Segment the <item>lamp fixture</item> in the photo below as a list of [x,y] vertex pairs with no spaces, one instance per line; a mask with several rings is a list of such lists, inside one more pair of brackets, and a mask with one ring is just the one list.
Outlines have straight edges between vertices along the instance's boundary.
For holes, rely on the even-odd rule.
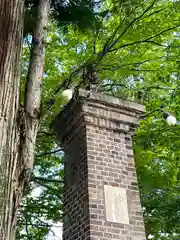
[[141,116],[140,118],[144,118],[143,119],[151,115],[155,112],[161,112],[167,123],[167,124],[173,126],[171,125],[175,125],[177,124],[177,120],[176,117],[175,117],[162,109],[162,107],[158,108],[153,110],[149,113]]
[[72,88],[70,89],[65,89],[62,93],[63,98],[64,96],[69,102],[72,98],[74,93],[74,89]]

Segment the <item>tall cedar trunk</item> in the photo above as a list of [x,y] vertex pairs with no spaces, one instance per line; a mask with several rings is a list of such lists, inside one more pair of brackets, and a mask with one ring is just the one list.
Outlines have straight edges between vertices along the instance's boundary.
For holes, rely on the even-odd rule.
[[22,44],[23,10],[23,0],[0,0],[0,240],[11,240],[15,239],[15,231],[17,210],[23,193],[24,187],[29,179],[29,170],[32,170],[34,159],[35,142],[39,124],[41,93],[41,82],[43,73],[44,57],[44,45],[46,34],[46,26],[48,22],[48,16],[50,8],[50,0],[39,0],[36,24],[34,31],[32,50],[25,94],[25,106],[20,108],[19,103],[20,75],[21,52]]
[[9,1],[5,0],[0,0],[0,239],[5,240],[10,239],[10,235],[14,216],[14,208],[16,204],[16,189],[18,185],[17,169],[21,164],[18,154],[19,150],[19,138],[20,138],[18,122],[19,104],[20,72],[21,56],[22,38],[23,16],[23,0],[13,0]]

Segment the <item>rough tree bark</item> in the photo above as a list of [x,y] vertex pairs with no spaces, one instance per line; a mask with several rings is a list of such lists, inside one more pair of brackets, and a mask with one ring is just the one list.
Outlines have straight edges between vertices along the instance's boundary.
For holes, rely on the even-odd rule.
[[24,0],[0,0],[0,240],[11,240],[15,239],[16,216],[19,204],[22,197],[24,188],[29,179],[29,173],[33,167],[36,137],[39,125],[41,94],[41,84],[43,72],[44,58],[44,46],[47,30],[46,26],[48,22],[48,16],[50,9],[50,0],[39,0],[36,24],[34,31],[31,56],[25,94],[25,102],[24,106],[20,106],[19,101],[21,61],[23,19],[23,10]]
[[18,184],[17,173],[17,166],[21,164],[18,157],[20,136],[18,123],[19,103],[20,68],[22,40],[23,12],[23,0],[14,0],[10,2],[6,0],[1,0],[0,3],[0,239],[3,240],[10,239],[10,231],[13,220],[16,190]]

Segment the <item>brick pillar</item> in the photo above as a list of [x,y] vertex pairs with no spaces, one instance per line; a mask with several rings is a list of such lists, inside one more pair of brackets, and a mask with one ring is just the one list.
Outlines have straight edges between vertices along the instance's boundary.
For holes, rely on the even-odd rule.
[[133,156],[132,143],[130,131],[138,125],[138,115],[143,113],[145,110],[144,106],[131,102],[98,93],[91,93],[89,97],[87,91],[80,89],[78,94],[55,119],[54,123],[59,139],[65,150],[65,179],[64,202],[64,229],[63,240],[108,240],[112,239],[127,240],[145,240],[145,233],[138,188],[137,184],[136,171]]

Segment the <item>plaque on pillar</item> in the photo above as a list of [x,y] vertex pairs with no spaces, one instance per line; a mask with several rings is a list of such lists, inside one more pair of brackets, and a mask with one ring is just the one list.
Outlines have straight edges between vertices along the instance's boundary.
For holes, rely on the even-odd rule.
[[110,222],[125,224],[129,224],[129,218],[127,201],[127,197],[126,190],[122,188],[114,187],[106,185],[104,187],[105,200],[105,204],[106,220]]

